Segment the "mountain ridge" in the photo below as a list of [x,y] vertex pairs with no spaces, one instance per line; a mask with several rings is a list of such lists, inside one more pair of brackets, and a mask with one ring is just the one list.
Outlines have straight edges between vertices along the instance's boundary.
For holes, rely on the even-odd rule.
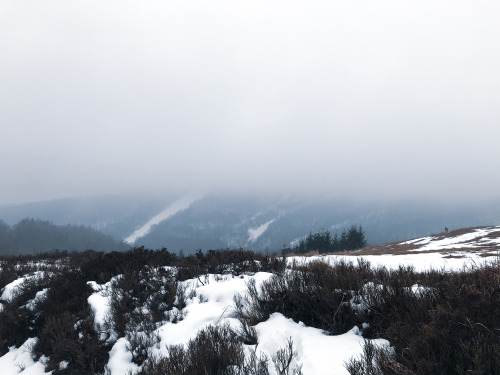
[[[161,220],[153,219],[187,194],[157,192],[153,194],[135,194],[78,198],[18,205],[0,206],[0,219],[12,226],[27,216],[50,221],[57,225],[73,224],[89,226],[111,236],[118,241],[128,240],[131,245],[152,248],[166,247],[174,251],[182,250],[186,253],[191,253],[199,249],[236,248],[249,248],[260,251],[279,251],[282,247],[302,238],[311,232],[326,230],[335,233],[354,225],[363,225],[368,243],[374,245],[442,232],[445,227],[452,229],[482,225],[494,225],[500,223],[500,201],[486,202],[475,206],[467,205],[437,205],[429,202],[409,201],[392,202],[360,201],[327,197],[323,199],[281,194],[267,195],[207,194],[180,210],[176,210]],[[134,232],[144,226],[149,227],[142,237],[132,237]],[[265,232],[255,231],[268,222]]]

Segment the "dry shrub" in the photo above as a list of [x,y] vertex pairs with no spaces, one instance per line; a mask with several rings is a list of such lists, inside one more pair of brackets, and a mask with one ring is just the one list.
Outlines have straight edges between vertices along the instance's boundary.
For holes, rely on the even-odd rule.
[[250,281],[244,303],[247,307],[243,314],[245,319],[252,325],[267,320],[272,313],[279,312],[288,317],[307,325],[323,329],[333,334],[340,334],[350,329],[357,323],[355,314],[350,305],[352,297],[351,290],[360,284],[359,277],[362,273],[356,276],[357,268],[350,263],[340,263],[333,267],[321,262],[312,262],[305,266],[299,266],[290,271],[274,275],[258,289],[254,282]]
[[[366,262],[353,263],[341,262],[332,266],[319,262],[312,262],[306,265],[296,266],[284,273],[275,275],[258,289],[254,282],[249,282],[246,296],[236,302],[238,319],[250,327],[265,320],[274,312],[279,312],[288,317],[314,327],[321,328],[333,334],[344,333],[355,325],[368,322],[369,327],[362,330],[366,338],[385,338],[394,346],[394,355],[380,362],[380,371],[376,374],[462,374],[469,373],[500,374],[500,267],[496,265],[469,268],[457,272],[433,271],[418,273],[411,267],[401,267],[390,271],[384,268],[371,269]],[[241,336],[252,337],[248,326]],[[361,372],[365,374],[372,373],[374,369]],[[420,288],[412,288],[416,284]]]
[[[380,286],[371,290],[364,297],[364,301],[368,307],[368,313],[363,315],[361,319],[370,323],[371,328],[363,332],[370,337],[382,337],[390,341],[396,351],[392,361],[392,370],[385,368],[378,374],[404,374],[408,373],[423,374],[439,373],[448,374],[500,374],[500,289],[498,280],[500,268],[496,266],[487,266],[449,273],[434,271],[418,274],[402,269],[390,273],[390,277]],[[416,278],[426,288],[415,293],[408,287]]]
[[239,369],[243,367],[245,362],[243,347],[236,334],[226,325],[222,326],[210,326],[200,331],[196,337],[188,342],[186,349],[181,345],[168,347],[169,356],[162,358],[151,358],[146,361],[143,368],[138,374],[145,375],[158,375],[162,374],[179,375],[204,374],[223,375],[240,374]]

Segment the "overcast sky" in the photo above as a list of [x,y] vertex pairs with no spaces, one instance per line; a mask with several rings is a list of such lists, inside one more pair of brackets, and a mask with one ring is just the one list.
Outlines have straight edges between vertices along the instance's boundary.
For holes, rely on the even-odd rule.
[[234,189],[330,192],[366,196],[482,197],[500,196],[500,4],[499,0],[339,1],[277,1],[271,0],[197,1],[51,0],[47,1],[1,0],[0,13],[0,204],[164,186],[201,191]]

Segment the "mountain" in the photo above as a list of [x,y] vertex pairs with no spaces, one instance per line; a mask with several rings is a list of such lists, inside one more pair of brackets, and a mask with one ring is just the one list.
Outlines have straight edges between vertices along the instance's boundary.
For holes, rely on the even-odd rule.
[[25,204],[0,206],[0,219],[11,225],[27,217],[50,221],[58,225],[86,225],[111,236],[118,241],[125,241],[131,245],[152,248],[166,247],[174,251],[183,250],[187,255],[199,249],[244,248],[274,252],[312,232],[326,230],[339,233],[353,225],[362,225],[369,245],[373,245],[442,232],[446,226],[451,230],[463,227],[498,224],[500,220],[500,200],[473,205],[461,204],[439,204],[423,201],[363,201],[341,197],[264,194],[210,194],[202,195],[155,191],[156,192],[122,194],[66,199]]
[[0,221],[0,255],[14,255],[31,254],[56,250],[79,251],[90,250],[101,251],[124,250],[129,247],[122,242],[117,241],[109,235],[100,232],[90,227],[81,225],[69,225],[57,226],[48,221],[37,219],[24,219],[11,227]]
[[8,204],[0,205],[0,219],[11,226],[26,218],[32,218],[50,221],[56,225],[87,225],[112,236],[118,240],[122,240],[128,235],[133,232],[135,228],[141,226],[147,218],[152,217],[166,205],[177,197],[174,193],[164,192],[157,194],[149,191],[138,194],[134,193],[77,197],[19,204]]

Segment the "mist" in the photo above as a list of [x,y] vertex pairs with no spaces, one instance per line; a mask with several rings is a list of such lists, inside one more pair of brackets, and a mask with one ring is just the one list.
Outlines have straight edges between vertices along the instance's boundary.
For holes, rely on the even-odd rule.
[[500,3],[494,1],[349,2],[341,1],[186,1],[180,2],[88,1],[6,1],[0,3],[0,204],[147,189],[176,189],[199,193],[216,191],[247,192],[280,192],[343,195],[355,198],[405,199],[410,198],[468,202],[500,196],[500,103]]

